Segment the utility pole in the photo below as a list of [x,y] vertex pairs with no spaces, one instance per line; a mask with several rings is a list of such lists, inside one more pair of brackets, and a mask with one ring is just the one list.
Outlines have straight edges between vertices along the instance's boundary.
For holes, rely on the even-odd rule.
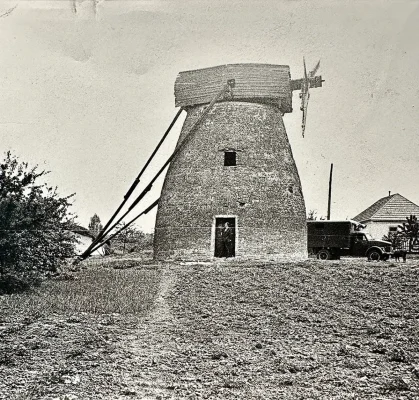
[[328,207],[327,216],[327,220],[330,220],[331,208],[331,196],[332,182],[333,166],[333,162],[331,165],[330,171],[329,184],[328,201]]

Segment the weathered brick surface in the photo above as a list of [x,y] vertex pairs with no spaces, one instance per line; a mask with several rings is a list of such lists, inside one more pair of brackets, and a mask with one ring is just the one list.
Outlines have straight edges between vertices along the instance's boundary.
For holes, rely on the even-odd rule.
[[[154,249],[156,259],[208,259],[213,257],[214,225],[216,216],[236,216],[236,256],[247,258],[304,258],[307,254],[305,206],[298,174],[280,112],[276,106],[253,103],[228,101],[216,104],[199,127],[189,138],[187,143],[172,161],[168,171],[160,199],[156,224]],[[203,105],[190,108],[179,139],[179,144],[204,109]],[[237,167],[224,167],[224,153],[226,149],[237,151]]]

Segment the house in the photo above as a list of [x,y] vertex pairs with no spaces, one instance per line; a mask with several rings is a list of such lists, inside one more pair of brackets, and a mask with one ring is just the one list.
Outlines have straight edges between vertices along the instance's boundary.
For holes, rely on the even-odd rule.
[[[79,225],[75,224],[70,230],[75,234],[77,240],[76,247],[76,254],[81,255],[90,245],[94,239],[94,235],[87,229]],[[92,253],[92,256],[102,256],[105,254],[103,246],[98,249]]]
[[391,232],[397,232],[398,225],[402,225],[410,215],[415,215],[419,217],[419,206],[397,193],[380,199],[352,219],[367,226],[366,229],[374,238],[380,239]]

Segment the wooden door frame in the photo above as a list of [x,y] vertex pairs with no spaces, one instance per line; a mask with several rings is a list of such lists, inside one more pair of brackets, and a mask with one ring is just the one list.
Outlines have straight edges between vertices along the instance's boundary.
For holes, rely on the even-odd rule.
[[237,257],[238,249],[238,217],[237,215],[227,214],[223,214],[221,215],[217,215],[213,216],[213,219],[211,229],[211,240],[210,245],[211,257],[214,258],[219,258],[214,256],[215,250],[215,246],[216,224],[216,219],[219,218],[231,218],[235,220],[234,228],[235,238],[235,245],[234,250],[235,256],[231,258],[235,258]]

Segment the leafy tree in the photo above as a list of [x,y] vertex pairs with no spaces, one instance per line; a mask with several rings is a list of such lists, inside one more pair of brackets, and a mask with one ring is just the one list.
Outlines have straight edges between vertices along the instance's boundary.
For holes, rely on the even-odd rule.
[[408,217],[406,217],[406,222],[401,225],[399,225],[400,230],[409,238],[409,250],[411,251],[413,244],[414,241],[418,239],[419,229],[419,223],[417,218],[415,215],[411,215]]
[[[318,216],[317,215],[317,210],[309,210],[307,214],[307,220],[309,221],[313,221],[317,220]],[[324,216],[320,216],[319,220],[325,220],[326,218]]]
[[307,216],[307,220],[312,221],[317,220],[317,211],[315,210],[309,210]]
[[384,235],[382,239],[386,241],[391,242],[393,249],[399,249],[401,248],[403,243],[406,239],[406,235],[402,232],[396,232],[398,231],[394,232],[389,232],[388,235]]
[[97,237],[99,233],[102,229],[103,227],[101,223],[100,219],[97,214],[93,214],[95,215],[92,217],[91,216],[90,222],[88,226],[90,233],[96,237]]
[[50,271],[55,272],[60,262],[66,258],[74,255],[76,239],[70,230],[74,217],[69,211],[71,196],[59,197],[57,189],[37,182],[48,172],[44,171],[38,171],[38,167],[30,168],[27,163],[21,162],[8,151],[0,165],[0,293],[11,292],[17,289],[24,289],[35,283],[41,274]]
[[[143,242],[146,237],[145,233],[138,229],[134,225],[130,225],[130,226],[126,228],[113,239],[112,240],[112,247],[123,252],[123,253],[127,252],[131,252],[141,248]],[[118,224],[115,231],[123,228],[127,223],[123,222]]]

